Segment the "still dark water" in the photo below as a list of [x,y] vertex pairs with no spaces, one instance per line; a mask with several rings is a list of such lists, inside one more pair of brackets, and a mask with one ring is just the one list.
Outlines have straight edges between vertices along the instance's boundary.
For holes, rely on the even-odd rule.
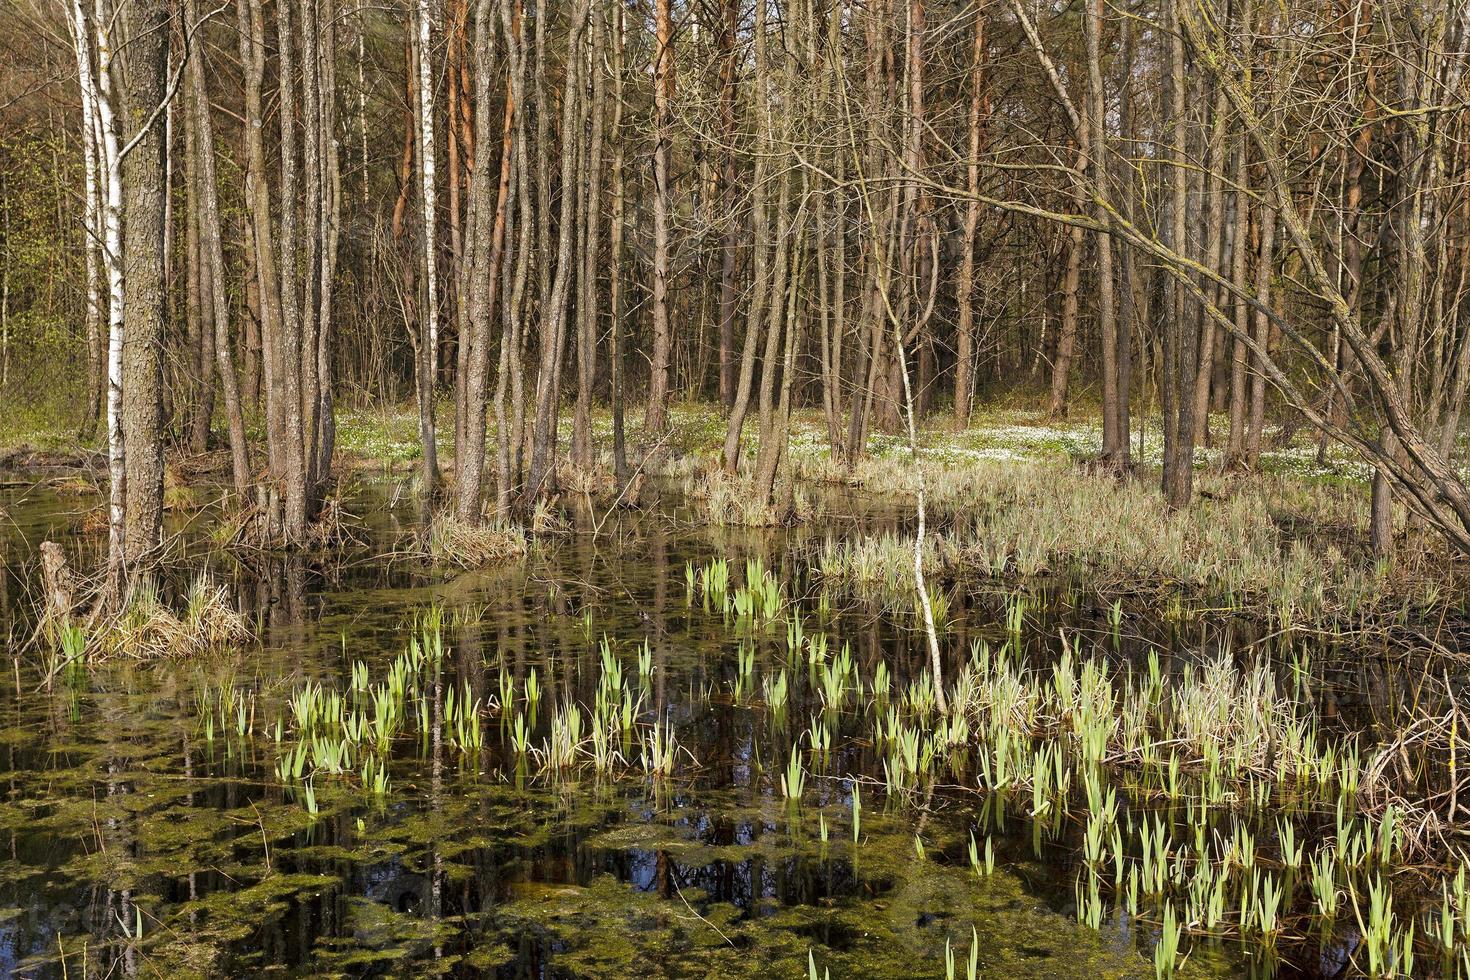
[[[45,651],[26,646],[38,542],[57,537],[84,563],[102,543],[75,530],[90,500],[22,484],[2,491],[0,628],[10,636],[0,695],[0,977],[195,976],[808,977],[945,977],[947,945],[963,978],[972,945],[980,977],[1154,977],[1158,921],[1110,909],[1098,931],[1076,921],[1080,823],[1064,820],[1043,837],[1019,805],[976,792],[974,776],[941,772],[901,800],[888,799],[871,710],[857,697],[829,712],[814,658],[793,652],[789,614],[761,625],[708,606],[687,576],[721,557],[741,582],[747,559],[761,559],[808,637],[822,636],[824,663],[844,647],[869,690],[880,663],[899,690],[927,668],[911,601],[824,586],[812,565],[824,541],[896,528],[898,516],[835,500],[817,526],[757,533],[695,526],[671,499],[643,512],[569,516],[574,529],[538,539],[524,564],[464,574],[435,569],[392,551],[414,530],[413,504],[389,483],[372,480],[348,495],[367,545],[331,555],[228,557],[209,553],[208,515],[174,515],[183,565],[208,565],[261,635],[258,641],[202,658],[143,665],[122,661],[64,670],[46,682]],[[282,778],[281,758],[296,742],[291,699],[312,682],[370,716],[371,696],[433,610],[443,651],[419,669],[405,722],[383,752],[359,748],[334,776],[315,757],[303,779]],[[1036,590],[1022,638],[1028,658],[1056,657],[1058,628],[1102,632],[1108,606],[1072,583]],[[943,644],[957,660],[977,641],[1005,642],[1007,588],[949,586]],[[1196,941],[1180,976],[1331,974],[1332,949],[1265,964],[1239,943]],[[620,669],[634,724],[605,748],[615,758],[599,773],[585,735],[607,682],[603,643]],[[1144,617],[1131,622],[1119,658],[1156,644],[1184,659],[1238,639],[1216,630],[1185,637]],[[550,767],[557,731],[574,707],[584,717],[575,765]],[[654,732],[674,737],[672,773],[651,773],[641,759]],[[807,758],[799,805],[785,800],[780,783],[794,749]],[[369,756],[383,760],[389,788],[376,794],[360,770]],[[974,834],[993,848],[989,874],[976,871],[967,850]],[[463,723],[471,713],[482,728],[481,747],[466,750]],[[790,684],[784,711],[772,711],[770,683]],[[810,742],[819,728],[831,732],[831,748],[818,754]]]

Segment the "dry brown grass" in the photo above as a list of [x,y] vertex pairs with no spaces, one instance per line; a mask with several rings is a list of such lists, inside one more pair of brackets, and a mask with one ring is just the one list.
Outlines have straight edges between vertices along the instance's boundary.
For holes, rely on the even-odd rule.
[[480,525],[464,522],[447,513],[440,513],[431,521],[426,541],[426,552],[430,560],[467,569],[480,568],[523,560],[529,552],[526,533],[518,526],[489,524]]
[[102,494],[102,489],[93,480],[81,475],[76,475],[54,481],[51,485],[51,489],[59,496],[92,496]]
[[712,466],[703,471],[686,477],[682,488],[687,499],[696,505],[699,513],[707,523],[717,526],[774,527],[804,522],[817,515],[818,509],[799,486],[794,492],[791,506],[772,503],[754,488],[748,477],[743,474],[731,475],[718,466]]
[[88,654],[102,658],[119,657],[141,660],[188,656],[250,640],[251,631],[247,620],[232,607],[228,590],[202,576],[195,579],[186,596],[183,609],[177,612],[161,597],[154,578],[145,577],[132,587],[119,613],[89,629]]
[[106,505],[89,508],[83,513],[78,526],[80,531],[85,534],[105,533],[109,527],[109,513]]
[[600,462],[589,468],[575,466],[569,460],[557,466],[557,484],[564,493],[599,499],[616,496],[619,488],[611,469]]
[[198,484],[194,482],[195,478],[191,473],[182,471],[171,463],[165,469],[163,485],[163,501],[165,510],[174,511],[184,511],[195,510],[203,504],[207,496]]

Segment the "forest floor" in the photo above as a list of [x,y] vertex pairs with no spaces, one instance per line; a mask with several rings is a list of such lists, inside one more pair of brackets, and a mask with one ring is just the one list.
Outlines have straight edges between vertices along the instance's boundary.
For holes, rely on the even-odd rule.
[[[1070,419],[1052,420],[1030,407],[977,408],[968,427],[956,431],[947,414],[935,414],[919,432],[920,454],[925,461],[960,466],[979,463],[1066,461],[1083,462],[1097,455],[1101,446],[1101,421],[1095,412],[1082,412]],[[337,409],[337,448],[357,463],[397,468],[421,458],[417,412],[412,403],[374,407]],[[1368,482],[1372,469],[1344,446],[1330,445],[1320,462],[1314,433],[1304,428],[1291,432],[1268,427],[1261,455],[1262,472],[1333,482]],[[719,405],[708,403],[678,403],[670,408],[670,432],[662,442],[666,463],[711,458],[722,450],[726,419]],[[810,408],[793,414],[790,452],[799,465],[831,460],[822,411]],[[1132,437],[1133,460],[1146,468],[1161,465],[1163,438],[1153,419]],[[1196,465],[1202,469],[1218,468],[1224,456],[1219,443],[1228,428],[1228,417],[1217,412],[1210,417],[1211,444],[1197,449]],[[909,456],[907,435],[873,432],[868,439],[867,455],[874,459]],[[452,404],[444,403],[437,412],[437,444],[440,460],[453,458]],[[593,414],[594,439],[599,446],[611,445],[611,415],[603,408]],[[638,417],[633,415],[626,424],[630,453],[640,444]],[[744,430],[746,450],[753,451],[757,424],[753,413]],[[572,420],[569,411],[560,422],[562,439],[570,441]]]
[[[937,413],[920,432],[920,452],[924,460],[960,466],[983,462],[1085,461],[1099,452],[1102,426],[1096,412],[1084,409],[1068,420],[1050,420],[1033,407],[978,407],[966,429],[954,430],[947,414]],[[337,447],[352,464],[397,468],[421,458],[416,407],[411,403],[337,409]],[[0,415],[0,468],[17,468],[29,457],[59,460],[90,457],[104,448],[100,439],[84,437],[55,420],[54,414],[8,410]],[[1332,481],[1367,482],[1372,470],[1343,446],[1332,445],[1321,462],[1313,433],[1303,428],[1291,433],[1268,429],[1261,457],[1263,472]],[[724,413],[717,404],[682,402],[670,407],[671,431],[663,443],[665,460],[711,457],[721,449],[725,433]],[[830,458],[823,417],[819,409],[799,410],[792,419],[792,459],[809,464]],[[1159,465],[1162,452],[1161,432],[1148,418],[1141,430],[1133,432],[1133,459],[1147,468]],[[870,435],[867,454],[876,460],[909,453],[906,436],[876,432]],[[444,401],[437,412],[439,457],[452,462],[452,404]],[[611,414],[601,407],[592,416],[598,445],[611,444]],[[1197,450],[1198,467],[1219,466],[1223,454],[1217,444]],[[1227,417],[1211,415],[1210,429],[1216,443],[1228,427]],[[626,423],[630,449],[638,446],[639,420],[635,412]],[[571,411],[560,421],[564,439],[571,439]],[[755,440],[754,416],[746,424],[747,449]],[[257,423],[249,435],[261,442],[265,435]]]

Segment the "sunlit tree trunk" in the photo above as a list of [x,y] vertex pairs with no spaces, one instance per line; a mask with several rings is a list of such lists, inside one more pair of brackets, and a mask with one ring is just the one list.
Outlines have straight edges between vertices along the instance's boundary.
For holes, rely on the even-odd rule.
[[438,353],[439,295],[437,261],[437,192],[435,175],[434,86],[431,70],[431,13],[429,0],[416,0],[415,9],[414,51],[417,74],[417,144],[420,180],[421,225],[421,251],[425,288],[419,327],[418,372],[418,400],[420,423],[422,492],[427,500],[433,500],[438,474],[435,421],[434,417]]
[[494,13],[490,0],[477,0],[475,19],[475,129],[480,147],[470,178],[470,223],[467,261],[466,336],[462,341],[468,347],[464,383],[465,418],[462,445],[456,457],[456,510],[459,520],[472,523],[480,521],[485,463],[487,387],[492,333],[499,296],[511,179],[514,99],[508,83],[506,90],[497,186],[493,208],[490,199],[490,157],[484,136],[489,134],[492,115],[490,92]]
[[549,307],[541,309],[540,352],[531,461],[525,490],[530,496],[550,493],[558,406],[560,361],[564,346],[570,298],[575,272],[572,250],[576,232],[575,195],[577,153],[574,148],[581,135],[585,107],[580,91],[580,68],[585,61],[581,49],[590,0],[580,0],[568,29],[567,48],[567,78],[562,98],[561,131],[563,138],[560,180],[561,194],[557,225],[558,231],[554,278],[552,282]]
[[114,13],[126,37],[125,65],[121,71],[123,116],[136,128],[121,151],[123,238],[121,260],[126,268],[120,312],[127,322],[122,353],[122,428],[126,454],[126,561],[135,565],[154,552],[161,543],[164,460],[162,436],[162,382],[165,310],[165,158],[167,150],[161,108],[166,103],[170,13],[166,0],[130,0]]
[[976,8],[971,60],[966,171],[966,189],[972,197],[966,207],[962,233],[960,267],[956,287],[957,320],[956,325],[956,360],[954,396],[954,413],[957,426],[963,428],[968,425],[973,398],[975,347],[974,308],[975,270],[975,242],[982,206],[979,200],[980,156],[984,147],[984,126],[987,102],[985,91],[986,41],[986,8],[981,5]]
[[589,471],[594,464],[591,422],[591,410],[597,363],[599,305],[598,298],[598,277],[600,262],[605,101],[606,80],[604,70],[606,23],[601,0],[594,0],[587,68],[590,73],[590,102],[585,115],[589,119],[590,137],[584,181],[583,236],[580,277],[580,292],[577,302],[578,327],[577,395],[572,452],[574,465]]

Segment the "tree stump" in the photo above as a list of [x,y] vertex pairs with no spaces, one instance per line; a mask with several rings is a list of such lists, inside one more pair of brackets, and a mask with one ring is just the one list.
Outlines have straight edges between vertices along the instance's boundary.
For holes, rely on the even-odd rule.
[[75,610],[77,582],[74,574],[70,568],[60,545],[52,541],[45,541],[40,546],[42,570],[46,597],[46,609],[45,618],[48,623],[65,622]]

